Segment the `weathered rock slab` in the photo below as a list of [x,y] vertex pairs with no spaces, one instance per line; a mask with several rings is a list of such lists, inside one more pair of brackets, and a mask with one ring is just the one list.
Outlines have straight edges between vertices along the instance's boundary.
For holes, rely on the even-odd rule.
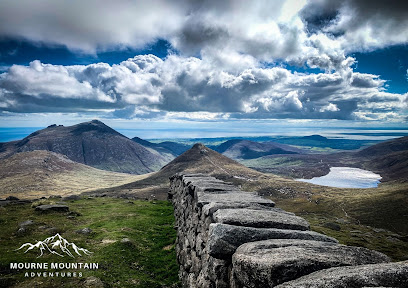
[[201,208],[206,216],[211,215],[212,215],[217,211],[220,209],[232,209],[247,208],[253,210],[269,210],[290,215],[295,215],[295,214],[276,207],[272,207],[258,204],[256,203],[234,202],[212,202],[210,203],[205,205]]
[[25,228],[29,226],[31,226],[35,224],[33,220],[25,220],[27,221],[23,221],[18,224],[19,227],[21,228]]
[[231,202],[240,203],[255,203],[261,205],[272,207],[276,204],[271,200],[260,197],[257,193],[251,192],[230,192],[226,191],[226,193],[217,193],[197,192],[197,205],[201,207],[212,202],[219,203],[227,203]]
[[400,262],[365,265],[350,267],[342,267],[332,268],[315,272],[292,281],[276,286],[278,288],[324,288],[328,287],[333,288],[356,287],[383,287],[406,288],[408,287],[408,261]]
[[93,231],[93,230],[87,227],[86,228],[82,228],[82,229],[76,231],[76,233],[80,234],[87,235],[91,234]]
[[309,230],[310,226],[308,222],[304,219],[300,217],[279,212],[270,210],[255,210],[244,208],[242,209],[221,209],[214,213],[212,218],[214,222],[227,224],[241,226],[261,228],[277,228],[281,229],[302,230]]
[[340,245],[329,245],[323,242],[299,240],[283,240],[270,240],[257,242],[247,243],[239,247],[232,258],[234,280],[236,288],[243,287],[273,287],[277,285],[323,269],[342,266],[352,266],[366,264],[384,263],[390,261],[389,257],[381,253],[360,247]]
[[49,212],[53,211],[60,212],[67,212],[69,211],[69,207],[65,205],[57,204],[52,204],[48,205],[41,205],[36,207],[35,209],[36,211],[45,212]]
[[304,231],[270,228],[259,228],[239,226],[217,223],[211,223],[209,231],[209,237],[207,245],[208,253],[215,258],[229,258],[236,250],[242,244],[249,242],[271,239],[292,239],[311,240],[338,243],[336,239],[311,231]]

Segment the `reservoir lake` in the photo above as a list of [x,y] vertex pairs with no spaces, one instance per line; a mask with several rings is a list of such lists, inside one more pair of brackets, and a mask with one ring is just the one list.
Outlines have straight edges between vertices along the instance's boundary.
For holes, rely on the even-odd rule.
[[326,175],[319,177],[315,177],[311,179],[295,179],[298,181],[306,182],[318,185],[325,186],[341,188],[374,188],[378,186],[382,177],[378,174],[373,173],[373,172],[357,168],[345,167],[331,167],[330,172]]

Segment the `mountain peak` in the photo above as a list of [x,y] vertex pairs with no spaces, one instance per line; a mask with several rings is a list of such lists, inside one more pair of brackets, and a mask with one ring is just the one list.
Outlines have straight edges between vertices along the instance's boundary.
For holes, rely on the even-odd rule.
[[205,148],[209,149],[203,144],[201,143],[197,143],[193,145],[192,149],[201,149],[199,150],[203,149],[207,149]]
[[99,120],[95,119],[89,122],[90,123],[96,125],[105,126],[110,127],[106,125],[106,124]]
[[[98,120],[92,120],[92,121],[80,123],[76,125],[72,126],[72,133],[75,134],[81,134],[85,132],[93,131],[101,133],[106,133],[118,135],[121,135],[121,134],[112,128],[108,126],[102,122]],[[125,136],[122,135],[124,138]]]
[[218,174],[227,177],[243,176],[245,178],[254,178],[260,175],[259,173],[242,165],[235,161],[217,152],[212,150],[201,143],[196,143],[194,146],[179,156],[162,168],[156,176],[160,176],[162,173],[163,178],[167,178],[177,173],[183,172],[194,173],[202,173],[211,175]]
[[148,148],[135,142],[98,120],[93,120],[70,126],[54,126],[34,132],[22,140],[8,144],[7,149],[0,157],[5,158],[17,153],[22,152],[38,150],[46,150],[62,154],[66,156],[73,161],[92,166],[96,168],[120,172],[139,174],[144,174],[159,170],[162,166],[174,158],[168,154],[161,153]]
[[94,126],[109,127],[109,126],[102,122],[102,121],[94,119],[94,120],[89,121],[87,122],[83,122],[76,125],[76,126],[81,125],[90,125]]

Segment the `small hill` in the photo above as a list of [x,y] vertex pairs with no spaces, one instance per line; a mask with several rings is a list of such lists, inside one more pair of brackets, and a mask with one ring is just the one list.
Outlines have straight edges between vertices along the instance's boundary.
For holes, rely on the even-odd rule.
[[33,133],[19,141],[4,143],[0,146],[0,158],[5,158],[20,152],[24,152],[38,150],[45,150],[54,152],[65,155],[70,159],[76,162],[88,165],[99,169],[136,174],[143,174],[158,170],[172,159],[170,155],[161,153],[151,148],[143,146],[131,140],[98,120],[95,120],[68,127],[53,125]]
[[253,159],[269,155],[284,154],[298,154],[302,152],[300,149],[287,145],[277,143],[273,142],[255,142],[247,140],[233,139],[235,140],[230,140],[223,143],[216,148],[216,151],[228,157],[236,160],[240,160]]
[[244,140],[242,139],[232,139],[224,142],[217,146],[216,147],[215,145],[213,150],[219,152],[219,153],[223,153],[229,149],[233,146]]
[[396,152],[407,151],[408,151],[408,136],[404,136],[406,137],[402,137],[390,140],[380,143],[373,145],[358,152],[358,156],[369,157],[379,157]]
[[201,173],[213,176],[219,179],[230,181],[251,182],[264,175],[261,173],[246,167],[239,163],[217,152],[210,149],[202,144],[197,143],[190,149],[182,154],[166,165],[159,171],[144,179],[136,182],[109,189],[103,189],[92,193],[97,194],[105,193],[114,195],[125,194],[134,194],[142,198],[150,198],[153,196],[160,199],[166,199],[169,182],[169,177],[177,173],[183,172],[192,173]]
[[37,150],[39,151],[22,152],[5,159],[0,159],[0,188],[0,198],[5,198],[9,196],[15,196],[22,199],[28,199],[39,198],[45,196],[57,195],[76,194],[98,188],[104,188],[127,183],[141,179],[146,176],[133,175],[106,171],[97,169],[72,161],[63,155],[47,151]]
[[174,158],[180,155],[192,147],[189,145],[184,144],[170,141],[166,141],[158,143],[153,143],[135,136],[132,140],[146,147],[149,147],[154,149],[161,153],[172,155],[173,157]]
[[[309,135],[311,136],[287,137],[278,137],[272,141],[277,142],[283,144],[299,146],[303,146],[313,148],[311,152],[317,148],[332,149],[339,150],[355,150],[363,148],[361,147],[366,147],[370,145],[377,144],[379,140],[359,140],[339,138],[327,138],[323,136],[319,135]],[[319,153],[323,151],[314,151]],[[316,149],[321,150],[323,149]]]
[[162,147],[167,149],[171,151],[173,154],[178,156],[190,149],[193,146],[185,144],[169,141],[166,141],[158,143],[159,147]]
[[329,139],[323,136],[319,135],[309,135],[311,136],[307,136],[301,137],[301,139],[308,140],[318,141],[325,142],[323,141],[328,141]]

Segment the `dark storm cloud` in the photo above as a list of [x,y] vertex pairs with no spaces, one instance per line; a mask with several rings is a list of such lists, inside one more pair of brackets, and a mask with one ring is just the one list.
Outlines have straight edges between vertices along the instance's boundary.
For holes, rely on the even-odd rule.
[[407,21],[406,17],[408,12],[408,2],[399,0],[389,0],[385,1],[381,0],[348,0],[350,1],[345,1],[351,8],[356,10],[356,14],[362,18],[359,20],[364,20],[377,17],[387,19],[398,21]]
[[306,21],[308,25],[312,25],[315,29],[313,30],[317,31],[335,22],[340,20],[341,9],[349,9],[353,17],[349,23],[349,28],[356,28],[363,25],[370,20],[381,21],[379,20],[392,21],[401,24],[407,20],[408,8],[408,2],[399,0],[390,0],[386,1],[380,0],[310,0],[300,13],[301,17]]
[[343,48],[347,51],[361,51],[385,47],[391,45],[407,43],[408,39],[408,2],[396,0],[387,1],[377,0],[372,1],[368,0],[311,0],[302,10],[300,14],[312,34],[321,31],[333,35],[338,38],[342,42]]
[[204,45],[217,45],[221,41],[226,41],[230,37],[228,32],[227,27],[211,26],[211,23],[204,22],[203,19],[191,17],[182,28],[178,36],[178,46],[181,50],[190,54],[199,54]]
[[304,7],[300,13],[300,15],[305,22],[309,33],[315,33],[320,31],[324,28],[330,25],[336,19],[339,14],[339,10],[341,6],[342,1],[332,0],[334,1],[311,1]]

